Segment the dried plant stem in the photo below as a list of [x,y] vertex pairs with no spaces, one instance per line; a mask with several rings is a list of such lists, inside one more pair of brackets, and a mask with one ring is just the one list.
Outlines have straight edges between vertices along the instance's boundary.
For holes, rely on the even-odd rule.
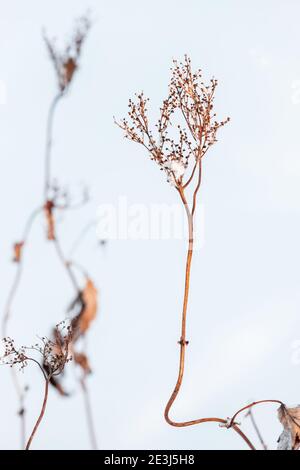
[[36,217],[41,211],[43,207],[38,207],[31,213],[26,223],[25,228],[23,234],[22,241],[24,245],[22,249],[22,253],[21,258],[17,264],[17,268],[10,292],[7,299],[5,310],[2,322],[2,335],[3,337],[7,336],[7,328],[9,319],[11,315],[11,307],[17,292],[20,282],[22,276],[23,268],[23,255],[26,243],[32,227],[34,221]]
[[244,411],[253,407],[260,404],[269,403],[275,403],[279,404],[285,408],[286,410],[286,408],[283,402],[279,400],[273,399],[264,399],[266,400],[261,400],[254,402],[250,403],[252,404],[247,405],[240,409],[236,412],[235,413],[230,420],[229,425],[230,428],[233,424],[237,416]]
[[265,443],[261,433],[255,420],[253,414],[251,407],[246,415],[246,417],[249,416],[252,424],[260,442],[264,450],[268,450],[267,446]]
[[44,397],[42,407],[38,418],[33,429],[26,445],[25,450],[29,450],[33,439],[45,413],[48,397],[48,393],[49,387],[50,377],[46,377],[45,382]]
[[71,262],[66,259],[64,254],[59,240],[56,235],[56,237],[53,241],[58,257],[64,267],[65,267],[67,275],[68,275],[73,286],[76,292],[76,294],[80,294],[80,289],[75,276],[71,268]]
[[83,394],[85,406],[85,408],[89,433],[91,444],[93,450],[97,450],[98,449],[94,422],[92,409],[88,387],[87,388],[85,377],[83,377],[80,381],[81,387]]
[[74,254],[76,250],[77,250],[85,236],[89,231],[92,228],[96,226],[97,222],[97,221],[93,219],[85,225],[80,233],[73,243],[69,252],[69,256],[75,255]]
[[[53,137],[52,137],[55,112],[59,100],[64,96],[64,92],[62,91],[54,98],[49,110],[47,124],[46,140],[45,163],[45,171],[44,194],[45,204],[47,203],[48,197],[48,191],[50,187],[51,179],[51,161]],[[75,263],[67,259],[64,253],[59,239],[56,232],[53,240],[52,240],[58,257],[66,271],[67,274],[75,290],[77,296],[81,296],[81,290],[72,269],[72,265],[78,269],[87,277],[86,271],[77,263]],[[93,420],[92,409],[87,388],[84,379],[80,382],[84,397],[86,414],[91,444],[93,449],[97,449],[96,437]],[[47,400],[47,396],[45,391],[45,398],[40,416],[33,431],[32,438],[43,417]],[[56,205],[53,207],[64,210],[79,207],[83,204],[80,203],[79,205],[70,207],[60,207]],[[48,391],[49,379],[47,385],[47,395]]]
[[46,201],[48,197],[48,191],[50,186],[51,178],[51,159],[52,143],[53,139],[52,137],[55,112],[58,103],[63,96],[63,92],[59,92],[54,98],[50,106],[48,113],[46,133],[46,140],[45,161],[45,165],[44,188],[44,200]]
[[[188,223],[188,238],[189,236],[185,273],[185,281],[181,328],[181,334],[179,343],[180,347],[180,353],[178,377],[173,391],[169,399],[165,408],[164,417],[168,424],[177,427],[184,427],[209,422],[215,422],[221,424],[227,425],[227,420],[215,417],[203,418],[182,422],[173,421],[169,416],[170,410],[177,397],[181,387],[184,375],[185,359],[185,353],[188,342],[186,338],[186,331],[187,311],[189,294],[191,266],[194,244],[194,217],[197,203],[196,196],[201,184],[201,159],[199,162],[199,172],[197,184],[193,194],[193,205],[191,211],[187,202],[183,186],[178,186],[177,189],[184,206],[186,212]],[[232,427],[243,439],[252,450],[255,450],[255,448],[249,439],[232,420]]]

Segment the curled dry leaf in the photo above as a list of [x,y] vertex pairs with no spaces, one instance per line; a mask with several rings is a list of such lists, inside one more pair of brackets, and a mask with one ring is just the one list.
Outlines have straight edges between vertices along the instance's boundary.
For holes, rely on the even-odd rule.
[[[75,347],[76,342],[87,330],[90,326],[90,324],[94,319],[96,315],[98,306],[97,297],[97,290],[93,282],[88,278],[84,289],[74,300],[71,304],[69,310],[78,309],[79,307],[79,313],[75,316],[71,322],[72,338],[70,345],[70,349],[72,350],[72,356],[75,363],[80,366],[83,371],[84,375],[91,374],[91,369],[87,355],[83,351],[79,352],[76,352]],[[68,396],[61,384],[55,377],[50,383],[54,386],[61,395]],[[56,344],[62,344],[62,339],[58,336],[58,332],[54,330],[53,335],[56,341]]]
[[20,263],[22,253],[22,249],[24,245],[24,242],[18,242],[14,244],[14,252],[13,261],[18,263],[19,261]]
[[278,418],[283,426],[284,430],[279,437],[278,442],[278,450],[298,450],[300,447],[300,405],[293,408],[288,408],[283,405],[281,405],[278,410]]
[[47,236],[48,240],[54,240],[55,238],[55,227],[53,213],[54,204],[52,200],[48,200],[45,204],[44,209],[46,217],[47,223]]
[[73,306],[80,302],[80,311],[78,315],[73,319],[71,323],[74,334],[74,342],[82,335],[86,332],[90,325],[90,324],[95,318],[97,311],[98,306],[97,297],[97,290],[95,286],[91,280],[87,279],[85,287],[78,298],[72,303],[72,307]]
[[91,372],[91,368],[86,354],[82,352],[79,353],[75,352],[74,353],[73,358],[75,363],[79,365],[83,370],[85,374],[90,374]]

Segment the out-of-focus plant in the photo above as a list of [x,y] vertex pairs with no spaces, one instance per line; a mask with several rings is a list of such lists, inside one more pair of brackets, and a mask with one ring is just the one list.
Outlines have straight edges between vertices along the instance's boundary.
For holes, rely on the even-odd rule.
[[[65,337],[66,343],[61,346],[72,352],[74,364],[82,370],[82,375],[79,380],[85,398],[87,418],[92,448],[97,448],[92,409],[90,403],[86,381],[86,377],[91,373],[91,369],[85,348],[78,351],[79,338],[84,338],[91,323],[94,319],[98,310],[97,290],[86,269],[73,259],[66,257],[61,245],[60,238],[57,227],[57,214],[67,210],[79,208],[88,201],[88,194],[85,188],[79,201],[73,201],[69,193],[62,188],[53,177],[51,168],[52,154],[53,125],[58,104],[68,93],[79,65],[83,45],[86,39],[91,23],[88,16],[83,16],[76,22],[72,36],[63,50],[58,49],[55,39],[49,39],[44,33],[44,39],[54,67],[57,80],[57,91],[50,105],[47,120],[44,177],[43,200],[31,214],[27,220],[22,238],[14,244],[13,260],[17,266],[14,281],[7,300],[2,325],[2,336],[8,338],[9,321],[12,315],[12,305],[22,278],[25,248],[27,248],[28,240],[32,226],[38,215],[44,214],[46,225],[46,237],[54,246],[58,257],[69,278],[74,290],[74,297],[68,314],[71,318],[72,339]],[[42,354],[43,360],[40,365],[46,379],[47,395],[49,383],[54,386],[62,396],[68,396],[55,372],[53,374],[47,355]],[[19,383],[13,368],[12,368],[16,390],[18,394],[20,404],[19,415],[21,419],[21,430],[22,448],[26,442],[25,418],[25,399],[27,386],[23,388]],[[47,344],[57,344],[57,328],[54,328],[53,333]],[[24,356],[18,356],[16,351],[12,349],[9,357],[13,358],[12,366],[16,365],[16,359]],[[78,281],[76,273],[85,279],[85,285],[81,286]],[[26,364],[26,360],[21,363]]]
[[[12,367],[18,364],[19,368],[22,372],[29,362],[35,363],[39,368],[45,381],[44,397],[41,409],[37,420],[24,449],[29,450],[34,437],[39,426],[44,416],[48,399],[48,395],[49,385],[53,379],[64,371],[65,366],[72,358],[70,354],[70,345],[72,337],[72,330],[71,325],[67,324],[65,320],[55,326],[54,340],[44,337],[40,338],[40,343],[36,343],[30,346],[23,346],[18,349],[15,346],[14,340],[9,337],[3,338],[4,348],[4,354],[0,359],[0,363],[8,365]],[[36,357],[36,352],[42,359]]]

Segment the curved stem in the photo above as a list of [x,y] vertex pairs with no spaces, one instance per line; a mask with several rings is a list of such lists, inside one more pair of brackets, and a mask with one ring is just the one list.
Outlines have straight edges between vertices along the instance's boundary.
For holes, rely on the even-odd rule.
[[50,379],[49,377],[45,380],[45,384],[44,397],[42,407],[38,418],[33,429],[31,434],[26,445],[25,450],[29,450],[33,439],[40,424],[43,418],[46,408],[48,396],[49,383]]
[[22,241],[24,245],[22,249],[22,254],[20,259],[17,264],[18,264],[14,280],[6,302],[5,310],[2,322],[2,336],[5,337],[7,336],[7,327],[11,311],[11,307],[18,289],[22,275],[23,267],[23,260],[22,262],[26,242],[28,238],[31,229],[34,221],[40,211],[41,213],[42,207],[38,207],[31,213],[26,223],[23,234]]
[[182,201],[184,205],[188,220],[189,236],[189,242],[187,256],[186,260],[185,281],[184,295],[182,315],[180,344],[180,356],[178,376],[177,381],[175,387],[167,404],[164,412],[165,420],[171,425],[176,425],[169,417],[169,412],[179,392],[182,382],[184,373],[185,355],[185,350],[188,343],[186,340],[186,320],[189,290],[191,264],[193,252],[193,217],[191,213],[185,197],[184,190],[180,186],[178,190]]
[[227,427],[231,427],[233,424],[236,418],[240,413],[257,405],[265,403],[277,403],[285,407],[284,403],[279,400],[271,399],[264,399],[266,400],[261,400],[254,402],[250,403],[252,404],[247,405],[240,409],[236,412],[235,413],[230,420],[229,426]]
[[[201,184],[201,162],[199,162],[199,172],[198,181],[193,196],[193,202],[192,211],[190,209],[185,196],[184,187],[180,186],[177,189],[184,205],[188,221],[188,233],[189,241],[186,262],[184,296],[182,313],[180,345],[180,352],[179,367],[177,379],[174,389],[169,399],[165,408],[164,415],[166,422],[172,426],[177,427],[185,427],[208,422],[213,422],[225,425],[225,427],[228,427],[228,421],[224,419],[215,417],[202,418],[194,420],[182,422],[173,421],[169,416],[170,410],[178,395],[183,381],[185,361],[185,352],[188,342],[186,339],[186,330],[187,310],[189,293],[191,266],[194,243],[194,216],[196,208],[196,196]],[[234,422],[234,420],[231,420],[231,426],[243,439],[252,451],[256,449],[247,437]]]

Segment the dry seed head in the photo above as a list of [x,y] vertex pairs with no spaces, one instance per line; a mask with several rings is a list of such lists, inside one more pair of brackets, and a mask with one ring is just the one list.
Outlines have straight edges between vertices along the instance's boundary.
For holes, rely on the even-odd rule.
[[129,100],[129,108],[128,115],[129,119],[125,118],[117,124],[125,133],[125,137],[142,145],[146,148],[150,156],[167,175],[167,180],[176,187],[182,186],[185,173],[191,160],[197,164],[209,148],[217,141],[216,137],[218,129],[228,122],[229,118],[220,122],[216,121],[213,111],[214,95],[218,80],[212,79],[208,85],[203,83],[201,70],[193,72],[191,66],[191,61],[186,55],[183,62],[173,61],[173,66],[171,70],[171,78],[169,86],[169,92],[160,109],[160,117],[155,125],[156,129],[155,136],[149,125],[147,110],[147,104],[149,99],[144,96],[143,92],[136,95],[135,100]]
[[61,93],[65,92],[69,86],[78,67],[83,45],[91,25],[90,19],[88,15],[86,15],[78,19],[75,24],[73,33],[69,41],[67,42],[63,51],[59,50],[56,45],[56,41],[53,39],[50,40],[44,33],[44,38],[51,60],[54,65],[57,77],[59,89]]
[[31,355],[35,352],[42,356],[42,361],[43,367],[49,377],[51,376],[60,374],[63,370],[65,366],[71,359],[69,352],[69,346],[71,342],[72,336],[71,326],[65,320],[56,326],[54,338],[53,341],[45,337],[40,338],[40,341],[30,346],[22,346],[18,349],[15,348],[14,340],[9,337],[6,337],[2,340],[4,345],[4,353],[0,360],[0,363],[11,366],[18,364],[20,365],[20,370],[23,370],[27,366],[29,361],[39,362]]

